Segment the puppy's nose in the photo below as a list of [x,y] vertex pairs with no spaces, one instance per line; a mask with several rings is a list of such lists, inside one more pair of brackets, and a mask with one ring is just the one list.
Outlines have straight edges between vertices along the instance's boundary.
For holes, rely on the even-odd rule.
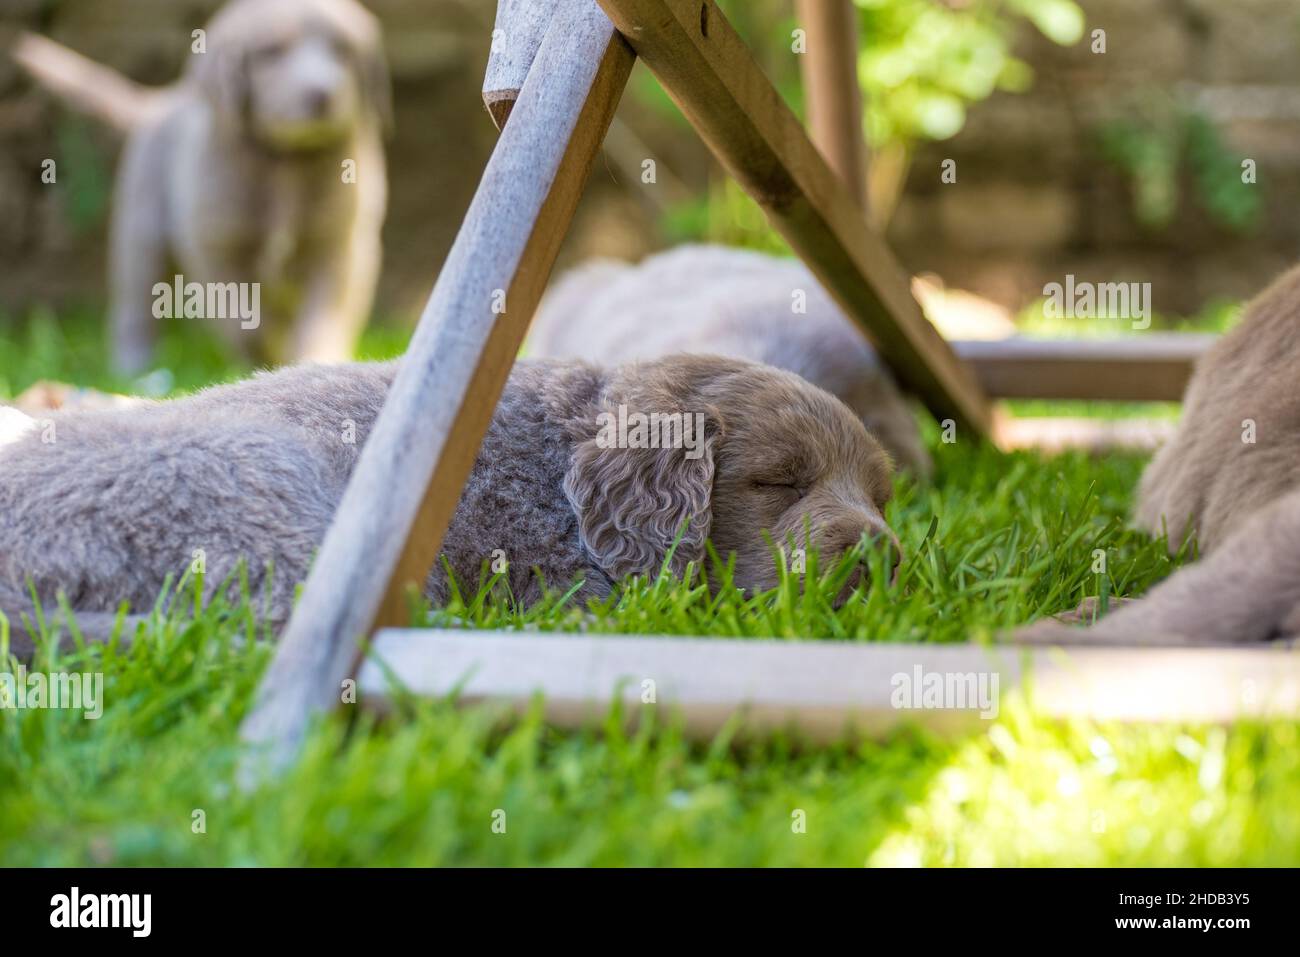
[[[859,527],[857,536],[846,542],[842,550],[847,550],[859,544],[864,537],[874,549],[886,548],[890,564],[890,588],[896,584],[903,555],[901,543],[893,531],[883,520],[872,518],[863,526]],[[850,576],[839,593],[833,601],[833,606],[839,608],[845,605],[856,588],[869,587],[871,580],[870,571],[865,567],[858,567]]]
[[332,90],[322,87],[316,87],[306,91],[306,102],[308,113],[315,118],[320,118],[329,114],[333,108],[334,95]]
[[888,549],[891,571],[891,585],[896,583],[899,569],[904,556],[900,540],[889,525],[881,519],[871,519],[864,530],[864,534],[878,547],[884,547]]
[[[904,555],[901,543],[891,528],[878,516],[858,511],[852,522],[846,522],[834,531],[827,529],[825,536],[821,541],[821,555],[826,556],[839,556],[857,546],[866,539],[872,549],[885,549],[889,562],[891,586],[897,582],[899,570]],[[854,587],[868,582],[869,574],[865,568],[859,568],[851,576],[846,584],[844,592],[837,600],[837,605],[847,599],[847,595]]]

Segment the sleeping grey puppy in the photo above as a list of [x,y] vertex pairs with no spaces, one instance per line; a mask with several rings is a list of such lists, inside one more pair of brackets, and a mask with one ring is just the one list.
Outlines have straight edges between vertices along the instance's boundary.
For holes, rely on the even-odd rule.
[[136,372],[148,365],[159,319],[199,318],[212,322],[242,351],[259,362],[348,360],[370,311],[380,262],[380,233],[386,202],[386,177],[381,137],[390,115],[389,83],[376,20],[354,0],[231,0],[211,21],[180,82],[164,90],[147,90],[47,39],[26,34],[17,44],[13,56],[37,78],[77,106],[108,120],[129,134],[115,187],[110,257],[112,355],[122,371]]
[[[483,563],[501,549],[514,595],[524,602],[582,579],[582,595],[602,596],[625,575],[657,574],[681,534],[669,566],[676,572],[705,559],[707,538],[722,556],[735,555],[735,581],[744,588],[774,587],[779,575],[765,532],[777,543],[813,547],[830,559],[867,537],[898,546],[882,515],[891,491],[889,457],[841,402],[792,374],[754,363],[709,356],[676,356],[607,370],[576,361],[521,361],[511,374],[443,544],[443,554],[461,585],[475,589]],[[288,619],[296,585],[303,581],[395,373],[397,363],[294,367],[178,400],[119,410],[59,413],[0,447],[0,608],[13,620],[30,609],[29,588],[48,610],[62,591],[86,633],[104,637],[120,602],[145,611],[157,600],[167,578],[202,567],[209,594],[245,560],[253,596],[268,594],[266,616],[276,629]],[[448,580],[440,562],[428,578],[427,595],[436,603],[448,598]],[[637,416],[659,416],[657,428]]]
[[931,462],[908,404],[872,349],[801,261],[745,250],[706,245],[687,245],[648,258],[637,265],[601,259],[566,273],[543,300],[529,334],[530,355],[618,362],[684,352],[720,354],[762,362],[791,371],[835,395],[852,409],[901,466],[923,477],[931,472]]
[[1086,631],[1049,622],[1036,625],[1018,635],[1021,640],[1116,644],[1206,644],[1251,642],[1300,636],[1300,335],[1300,267],[1286,273],[1249,305],[1240,323],[1201,358],[1186,391],[1183,417],[1172,440],[1160,450],[1141,477],[1135,523],[1156,535],[1168,528],[1170,550],[1178,549],[1189,532],[1195,534],[1202,558],[1154,588],[1148,596],[1127,603]]

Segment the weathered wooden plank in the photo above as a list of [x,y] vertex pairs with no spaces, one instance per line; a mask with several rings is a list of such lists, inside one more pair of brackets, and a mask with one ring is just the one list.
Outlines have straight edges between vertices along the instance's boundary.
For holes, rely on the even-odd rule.
[[1033,449],[1041,452],[1052,453],[1075,449],[1095,454],[1116,450],[1151,452],[1171,439],[1176,432],[1177,422],[1168,419],[1130,418],[1111,419],[1078,417],[1017,417],[999,413],[995,418],[993,438],[999,448],[1007,451],[1017,449]]
[[846,186],[860,208],[866,210],[865,145],[863,134],[863,104],[857,69],[858,43],[858,26],[856,10],[851,0],[796,0],[796,26],[805,31],[806,49],[800,60],[808,123],[813,141],[831,168]]
[[983,341],[958,341],[951,344],[972,370],[989,396],[1000,398],[1040,398],[1151,401],[1177,401],[1181,398],[1196,361],[1217,338],[1213,335],[1147,332],[1141,335],[1114,339],[1077,340],[1013,338]]
[[382,410],[362,454],[241,735],[249,744],[265,745],[246,767],[254,779],[264,759],[274,768],[291,758],[312,715],[339,703],[341,684],[359,661],[358,643],[379,627],[405,623],[410,591],[424,584],[632,66],[635,56],[592,0],[560,0],[511,119],[501,135]]
[[953,418],[961,426],[981,435],[989,434],[989,405],[977,381],[923,315],[911,292],[908,278],[883,242],[871,233],[851,194],[832,171],[712,0],[599,0],[604,9],[731,174],[760,203],[775,226],[872,342],[902,383],[918,394],[940,418]]
[[[852,731],[877,736],[911,722],[940,733],[966,730],[989,718],[995,696],[980,691],[1012,692],[1031,676],[1035,712],[1048,717],[1130,721],[1224,722],[1240,718],[1300,715],[1300,652],[1262,649],[1104,649],[1075,646],[1067,650],[1006,646],[781,641],[422,630],[387,630],[377,634],[374,652],[358,676],[359,703],[380,708],[387,706],[393,675],[408,692],[441,698],[457,690],[461,703],[502,702],[522,712],[542,693],[546,720],[570,729],[599,721],[617,696],[634,721],[653,691],[654,705],[680,716],[687,734],[708,739],[738,714],[745,728],[758,733],[791,727],[812,743],[825,743]],[[947,700],[946,707],[899,707],[925,704],[916,695],[932,680],[965,690],[965,709],[959,696]]]

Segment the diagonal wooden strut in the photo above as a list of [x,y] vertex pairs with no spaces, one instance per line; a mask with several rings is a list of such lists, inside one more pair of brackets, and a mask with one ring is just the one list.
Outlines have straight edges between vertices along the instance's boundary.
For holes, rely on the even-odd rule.
[[863,134],[863,110],[862,93],[857,71],[858,39],[857,9],[851,0],[796,0],[795,7],[799,25],[805,30],[807,50],[799,57],[808,124],[813,142],[861,208],[867,210],[866,146]]
[[[247,743],[267,746],[252,760],[270,762],[245,768],[245,782],[255,780],[259,769],[281,767],[295,752],[313,715],[338,704],[342,682],[356,671],[360,642],[380,627],[406,624],[410,589],[422,590],[465,482],[631,70],[635,56],[592,0],[560,0],[513,114],[494,151],[381,412],[368,439],[256,701],[240,732]],[[505,312],[494,312],[504,293]]]

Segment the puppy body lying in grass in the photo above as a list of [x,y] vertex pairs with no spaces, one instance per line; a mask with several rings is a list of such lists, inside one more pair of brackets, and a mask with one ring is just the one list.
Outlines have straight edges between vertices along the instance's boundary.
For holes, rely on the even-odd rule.
[[[484,562],[504,557],[513,594],[524,603],[582,579],[582,594],[604,596],[620,578],[703,562],[708,538],[721,556],[735,555],[734,581],[745,588],[772,588],[780,577],[769,541],[812,547],[826,557],[838,556],[867,535],[896,543],[881,514],[892,489],[888,456],[842,403],[792,374],[754,363],[704,356],[679,356],[606,370],[576,361],[520,361],[510,377],[445,539],[442,553],[459,583],[476,583]],[[246,563],[253,599],[266,595],[265,617],[277,629],[290,615],[295,586],[303,581],[398,367],[396,363],[293,367],[181,399],[124,410],[52,414],[43,430],[28,429],[0,450],[0,608],[13,620],[31,610],[30,587],[45,610],[57,608],[61,592],[87,636],[105,637],[122,601],[138,612],[152,607],[167,581],[202,563],[208,596]],[[439,564],[429,577],[426,593],[437,604],[450,594],[446,570]]]
[[1146,597],[1129,602],[1084,632],[1047,621],[1020,632],[1021,639],[1049,642],[1195,645],[1252,642],[1300,637],[1300,267],[1285,274],[1249,305],[1240,323],[1201,358],[1186,391],[1183,417],[1173,438],[1159,452],[1141,477],[1135,522],[1155,536],[1168,531],[1170,550],[1177,550],[1189,534],[1194,534],[1202,557],[1153,589]]
[[653,256],[636,265],[610,260],[597,260],[566,273],[546,296],[533,323],[528,345],[533,355],[603,362],[620,362],[686,352],[717,354],[763,362],[795,373],[836,396],[854,411],[900,466],[925,477],[933,468],[908,403],[869,344],[801,262],[747,250],[705,245],[688,245]]
[[[121,371],[137,373],[149,363],[159,309],[173,318],[192,315],[187,303],[203,301],[203,311],[240,350],[262,362],[348,360],[369,313],[380,262],[380,233],[386,201],[386,177],[381,137],[390,112],[388,79],[377,21],[355,0],[230,0],[207,26],[202,47],[192,51],[186,74],[175,86],[149,90],[43,37],[25,34],[15,46],[14,59],[70,103],[113,124],[128,137],[115,189],[110,255],[113,357]],[[196,299],[186,290],[183,303],[159,298],[174,285],[204,293]]]

